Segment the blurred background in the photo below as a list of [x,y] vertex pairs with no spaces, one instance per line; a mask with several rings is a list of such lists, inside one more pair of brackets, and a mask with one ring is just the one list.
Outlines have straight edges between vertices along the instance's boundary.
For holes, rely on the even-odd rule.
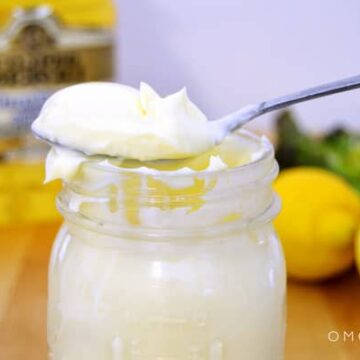
[[[120,21],[118,29],[120,77],[123,82],[136,86],[142,81],[147,81],[163,94],[172,92],[186,85],[192,98],[213,119],[244,105],[360,72],[360,50],[356,45],[357,37],[360,32],[360,2],[355,0],[350,0],[340,3],[336,0],[306,0],[291,2],[284,0],[263,1],[259,0],[206,0],[170,2],[163,0],[139,0],[135,2],[130,0],[115,0],[120,8]],[[302,124],[308,130],[319,132],[341,122],[354,129],[360,129],[360,104],[358,91],[297,106],[296,111],[301,118]],[[254,126],[269,129],[270,123],[268,116],[255,121]]]
[[[64,86],[85,81],[114,80],[137,87],[141,81],[147,82],[164,95],[186,86],[192,99],[212,120],[244,105],[330,81],[360,73],[360,49],[357,44],[360,27],[360,3],[355,0],[340,3],[336,0],[301,1],[225,0],[170,1],[159,0],[1,0],[0,5],[0,360],[46,359],[46,313],[47,267],[51,245],[61,219],[55,207],[55,196],[62,186],[59,182],[43,185],[46,148],[31,136],[29,127],[47,97]],[[360,91],[354,91],[295,106],[289,111],[264,116],[250,124],[254,131],[267,134],[274,142],[281,172],[275,188],[282,198],[283,209],[275,224],[283,244],[289,273],[288,310],[288,325],[286,359],[292,360],[317,359],[360,359],[360,313],[357,308],[360,298],[360,280],[355,266],[360,267]]]

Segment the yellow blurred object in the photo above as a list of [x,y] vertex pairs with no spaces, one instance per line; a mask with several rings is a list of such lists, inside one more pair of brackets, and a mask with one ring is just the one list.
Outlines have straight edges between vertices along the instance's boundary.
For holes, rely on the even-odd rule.
[[279,194],[283,203],[282,211],[276,220],[275,225],[283,245],[287,265],[288,275],[293,278],[304,280],[322,280],[338,274],[346,270],[353,264],[354,258],[353,243],[360,216],[360,196],[341,177],[320,168],[298,167],[282,171],[275,185],[275,189]]
[[112,1],[106,0],[14,0],[1,0],[0,5],[0,26],[5,25],[8,21],[14,8],[19,7],[27,8],[46,5],[51,7],[55,13],[63,23],[69,26],[98,27],[112,27],[115,21],[115,9]]
[[360,225],[359,225],[355,239],[355,257],[357,268],[360,275]]
[[113,0],[0,0],[0,189],[0,226],[30,224],[58,221],[60,219],[55,206],[55,196],[60,188],[59,183],[53,183],[43,186],[44,168],[43,163],[47,148],[34,141],[30,133],[30,125],[37,116],[46,99],[56,91],[68,85],[89,81],[104,81],[113,79],[114,71],[113,53],[115,17],[116,13]]
[[58,182],[53,182],[43,186],[44,172],[44,166],[42,162],[0,162],[0,226],[9,225],[18,225],[61,221],[55,205],[55,197],[62,185]]

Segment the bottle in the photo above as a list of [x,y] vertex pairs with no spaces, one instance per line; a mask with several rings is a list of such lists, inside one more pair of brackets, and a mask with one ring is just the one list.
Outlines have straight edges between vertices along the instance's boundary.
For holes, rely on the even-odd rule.
[[86,81],[112,80],[114,71],[113,53],[115,14],[115,10],[111,0],[1,0],[0,7],[0,225],[46,222],[59,219],[53,202],[60,184],[41,185],[44,177],[43,159],[47,149],[33,138],[30,132],[30,125],[37,116],[45,100],[54,92],[65,86]]

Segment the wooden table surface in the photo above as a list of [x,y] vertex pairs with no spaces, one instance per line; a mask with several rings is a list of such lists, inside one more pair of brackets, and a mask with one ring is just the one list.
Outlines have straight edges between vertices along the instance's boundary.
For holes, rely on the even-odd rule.
[[[0,230],[0,360],[46,360],[46,310],[47,268],[50,249],[56,230],[56,225],[49,225],[40,227]],[[360,359],[360,277],[353,271],[340,278],[321,285],[305,285],[289,283],[288,290],[288,322],[286,352],[286,360],[345,360]],[[332,341],[328,339],[329,335]]]

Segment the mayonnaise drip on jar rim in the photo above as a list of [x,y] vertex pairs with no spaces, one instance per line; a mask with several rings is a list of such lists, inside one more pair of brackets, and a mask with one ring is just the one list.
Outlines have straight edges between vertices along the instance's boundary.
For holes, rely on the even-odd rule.
[[210,151],[192,158],[180,160],[144,162],[138,160],[124,159],[120,158],[116,159],[100,156],[90,158],[78,152],[54,146],[50,151],[46,160],[46,177],[45,182],[49,182],[58,179],[70,181],[80,174],[82,165],[91,162],[95,162],[105,170],[118,169],[120,168],[125,171],[148,175],[156,175],[160,173],[165,173],[175,175],[180,175],[193,174],[201,172],[208,172],[219,171],[244,165],[256,161],[261,158],[268,149],[270,145],[268,141],[265,137],[261,137],[261,144],[252,143],[247,139],[237,135],[230,135],[221,144]]

